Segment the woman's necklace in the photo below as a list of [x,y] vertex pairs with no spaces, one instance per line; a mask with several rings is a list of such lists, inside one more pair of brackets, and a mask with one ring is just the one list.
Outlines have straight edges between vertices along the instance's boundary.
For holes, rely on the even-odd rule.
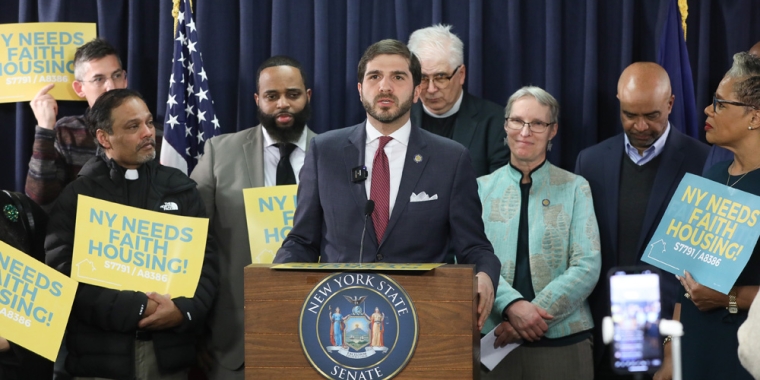
[[726,186],[733,187],[740,181],[749,173],[759,168],[760,168],[760,164],[753,169],[746,172],[737,179],[734,183],[729,185],[730,180],[732,175],[731,174],[731,169],[734,165],[735,161],[734,160],[728,168],[728,177],[727,179]]

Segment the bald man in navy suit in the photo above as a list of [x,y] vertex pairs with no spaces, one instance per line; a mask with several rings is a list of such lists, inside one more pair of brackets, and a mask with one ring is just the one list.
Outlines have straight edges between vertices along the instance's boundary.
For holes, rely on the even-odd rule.
[[[624,70],[618,82],[618,96],[624,132],[586,149],[578,155],[575,172],[589,181],[599,226],[602,252],[602,276],[606,275],[610,268],[618,266],[644,265],[640,259],[669,202],[685,173],[700,174],[707,156],[708,146],[678,131],[668,120],[675,98],[672,94],[669,76],[661,66],[651,62],[636,62]],[[610,313],[608,281],[603,277],[589,298],[595,329],[594,355],[596,360],[595,379],[618,378],[610,370],[609,351],[601,341],[601,319]],[[679,284],[673,275],[663,275],[661,279],[662,318],[671,319]]]

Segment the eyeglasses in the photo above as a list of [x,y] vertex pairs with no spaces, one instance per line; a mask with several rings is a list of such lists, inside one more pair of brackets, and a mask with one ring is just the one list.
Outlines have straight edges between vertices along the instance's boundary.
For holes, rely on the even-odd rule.
[[506,124],[508,128],[515,130],[521,130],[527,125],[530,131],[536,133],[541,133],[546,131],[551,125],[556,124],[553,122],[547,123],[540,121],[527,122],[520,119],[514,118],[506,118]]
[[722,104],[728,104],[732,105],[749,107],[753,109],[757,109],[758,108],[754,106],[749,104],[733,101],[721,99],[718,99],[714,94],[713,101],[713,109],[714,113],[718,113],[717,108],[719,103]]
[[[432,76],[432,80],[436,87],[440,89],[447,87],[450,82],[451,78],[455,76],[458,70],[462,65],[458,65],[450,76],[443,73],[437,73]],[[431,77],[424,74],[421,78],[421,85],[423,89],[428,87]]]
[[[89,83],[96,87],[100,87],[104,86],[108,78],[104,76],[99,75],[90,80],[80,80],[80,82],[84,82]],[[121,83],[125,78],[126,71],[120,70],[113,73],[110,77],[113,83]]]

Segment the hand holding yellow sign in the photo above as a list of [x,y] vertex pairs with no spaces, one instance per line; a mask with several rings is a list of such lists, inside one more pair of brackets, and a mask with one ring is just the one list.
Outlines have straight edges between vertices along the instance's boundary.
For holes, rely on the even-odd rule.
[[81,100],[74,91],[71,84],[74,80],[74,56],[76,48],[96,37],[96,23],[22,23],[0,25],[0,103],[26,101],[30,100],[45,86],[52,83],[60,83],[50,90],[50,95],[59,100]]
[[70,277],[78,281],[106,288],[170,294],[174,297],[193,297],[199,280],[204,258],[208,227],[208,219],[173,215],[121,205],[85,196],[79,194],[77,211],[74,250]]
[[252,263],[272,263],[277,251],[292,228],[296,204],[297,185],[278,186],[253,188],[244,189],[243,192]]
[[5,243],[0,242],[0,336],[44,357],[52,361],[56,359],[71,310],[78,283],[73,280]]

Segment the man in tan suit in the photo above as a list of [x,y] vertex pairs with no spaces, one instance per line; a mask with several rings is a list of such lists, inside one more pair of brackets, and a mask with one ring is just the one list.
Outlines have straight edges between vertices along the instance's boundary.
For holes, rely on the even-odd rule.
[[251,262],[248,234],[242,189],[248,188],[297,183],[298,174],[303,164],[308,143],[316,135],[305,125],[309,116],[311,90],[307,88],[304,75],[298,62],[288,57],[276,56],[266,60],[258,69],[256,102],[261,125],[235,133],[215,137],[206,142],[204,154],[190,177],[196,181],[211,222],[211,232],[219,241],[220,281],[218,298],[209,319],[210,337],[208,345],[212,361],[208,374],[211,379],[244,379],[244,321],[243,298],[243,268]]

